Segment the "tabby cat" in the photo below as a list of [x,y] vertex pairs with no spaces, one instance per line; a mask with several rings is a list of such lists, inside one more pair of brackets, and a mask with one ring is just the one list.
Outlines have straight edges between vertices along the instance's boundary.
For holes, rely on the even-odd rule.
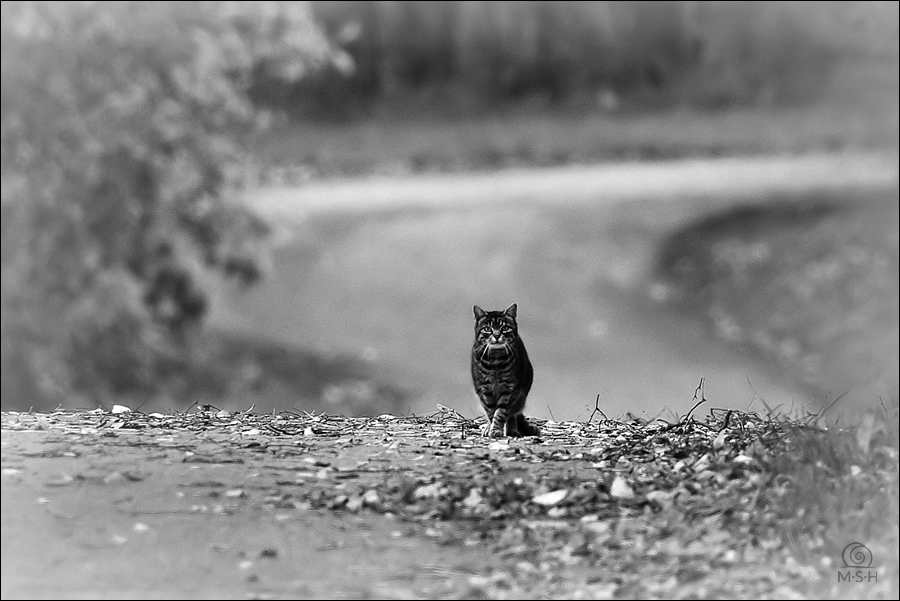
[[488,420],[482,431],[482,435],[494,438],[504,436],[534,436],[540,433],[538,428],[528,423],[523,414],[525,403],[533,381],[533,368],[528,358],[524,344],[518,333],[516,318],[517,305],[513,304],[504,311],[486,311],[474,305],[475,325],[475,338],[471,358],[471,368],[474,385]]

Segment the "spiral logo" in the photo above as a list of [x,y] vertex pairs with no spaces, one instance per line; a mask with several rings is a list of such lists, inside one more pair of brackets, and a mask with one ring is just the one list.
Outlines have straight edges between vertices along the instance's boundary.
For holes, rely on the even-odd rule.
[[872,552],[864,545],[858,542],[854,542],[846,546],[842,553],[842,559],[844,564],[843,568],[870,568],[873,560]]

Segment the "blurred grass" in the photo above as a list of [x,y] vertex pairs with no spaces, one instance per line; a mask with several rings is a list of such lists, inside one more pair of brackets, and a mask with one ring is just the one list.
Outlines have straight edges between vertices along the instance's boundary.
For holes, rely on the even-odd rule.
[[[363,361],[346,356],[326,356],[312,351],[258,336],[238,335],[211,328],[205,335],[201,350],[187,366],[187,371],[180,374],[180,387],[172,397],[215,405],[219,409],[244,410],[256,404],[262,411],[275,407],[300,411],[326,411],[330,413],[348,415],[379,415],[385,413],[400,414],[406,410],[406,393],[392,384],[381,381]],[[183,410],[183,400],[175,404]]]
[[669,284],[669,299],[689,313],[703,315],[715,337],[749,347],[816,391],[823,405],[840,399],[829,416],[857,422],[863,407],[895,402],[898,397],[898,302],[900,294],[897,190],[874,195],[842,191],[802,198],[774,199],[771,205],[736,209],[706,218],[671,235],[661,249],[658,275]]
[[[763,467],[770,475],[771,487],[762,502],[776,514],[768,529],[776,532],[797,563],[807,566],[818,572],[819,578],[810,580],[811,588],[822,598],[889,598],[896,595],[900,585],[897,569],[900,526],[898,519],[898,500],[900,491],[897,470],[898,446],[898,407],[896,397],[890,402],[872,413],[855,428],[828,428],[786,420],[783,448],[767,457]],[[841,583],[834,577],[845,548],[855,542],[863,543],[871,553],[874,568],[879,570],[877,581]]]
[[[238,334],[212,326],[207,328],[153,373],[154,385],[140,390],[133,386],[110,392],[95,386],[91,394],[68,394],[63,406],[89,408],[118,404],[148,412],[186,411],[195,405],[209,405],[219,410],[268,412],[273,409],[352,415],[402,414],[408,409],[407,392],[376,374],[367,363],[355,357],[320,353],[302,347],[252,333]],[[20,380],[8,376],[4,384],[3,410],[42,409],[39,396],[28,390],[15,390]]]

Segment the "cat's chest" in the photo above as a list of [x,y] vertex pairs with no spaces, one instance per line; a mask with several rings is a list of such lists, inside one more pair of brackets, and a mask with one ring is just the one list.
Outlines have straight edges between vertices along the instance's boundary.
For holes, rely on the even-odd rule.
[[523,362],[527,360],[520,354],[495,355],[479,354],[476,348],[473,354],[472,360],[473,374],[477,383],[494,384],[501,384],[513,386],[517,383],[523,371]]

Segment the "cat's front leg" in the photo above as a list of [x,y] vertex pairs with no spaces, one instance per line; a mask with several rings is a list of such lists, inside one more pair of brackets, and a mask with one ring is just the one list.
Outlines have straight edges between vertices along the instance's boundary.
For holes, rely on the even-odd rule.
[[498,438],[507,436],[507,413],[506,409],[497,407],[492,417],[485,426],[482,431],[482,435],[491,438]]
[[482,402],[486,417],[486,421],[485,425],[480,428],[480,435],[486,437],[490,436],[490,434],[493,424],[494,410],[487,407],[487,403]]

